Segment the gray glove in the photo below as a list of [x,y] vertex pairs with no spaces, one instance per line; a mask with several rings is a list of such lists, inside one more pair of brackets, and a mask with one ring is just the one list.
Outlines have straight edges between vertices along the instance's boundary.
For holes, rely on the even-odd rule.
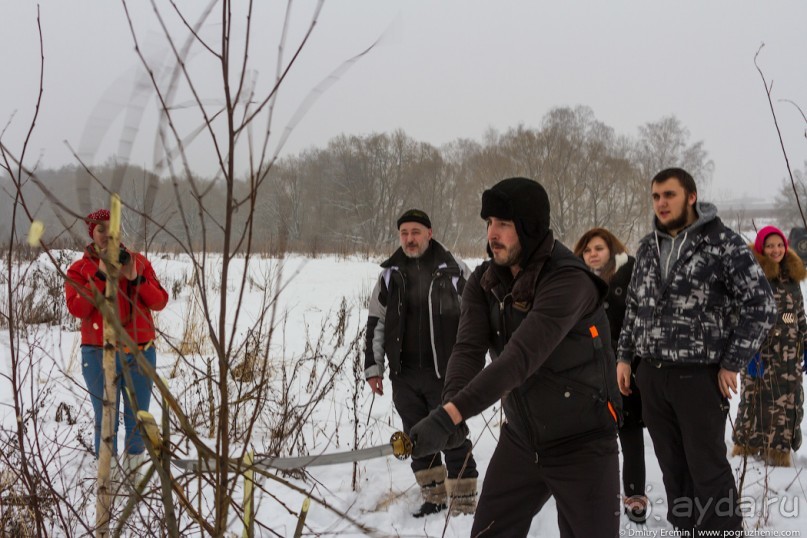
[[417,423],[410,431],[410,438],[413,444],[413,457],[425,457],[441,451],[459,447],[465,440],[469,432],[468,428],[464,421],[455,426],[451,418],[441,405],[431,412],[428,416]]

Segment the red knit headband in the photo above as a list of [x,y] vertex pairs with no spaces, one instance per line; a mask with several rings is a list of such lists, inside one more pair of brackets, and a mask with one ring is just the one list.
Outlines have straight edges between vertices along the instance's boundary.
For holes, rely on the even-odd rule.
[[110,212],[105,209],[101,209],[87,215],[86,219],[88,223],[88,230],[90,238],[93,238],[93,233],[96,225],[103,221],[110,221]]

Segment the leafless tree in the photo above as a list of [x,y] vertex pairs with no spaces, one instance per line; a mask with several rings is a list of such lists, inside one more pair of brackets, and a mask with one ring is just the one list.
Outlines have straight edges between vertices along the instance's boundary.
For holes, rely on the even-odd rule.
[[[169,8],[152,1],[152,15],[161,29],[170,61],[157,63],[143,54],[137,21],[125,0],[121,3],[148,89],[159,104],[159,124],[155,139],[160,150],[155,169],[169,177],[165,185],[156,174],[124,166],[95,166],[86,158],[93,152],[77,151],[73,177],[78,181],[79,196],[62,198],[25,163],[28,137],[17,154],[8,148],[0,135],[2,168],[8,178],[12,212],[3,315],[12,343],[11,381],[18,424],[16,432],[2,432],[4,464],[18,468],[25,488],[15,490],[32,517],[26,531],[42,537],[48,533],[46,521],[59,520],[64,534],[93,532],[94,524],[76,513],[61,484],[51,482],[43,448],[35,430],[38,398],[23,398],[27,388],[34,388],[34,363],[24,361],[18,344],[25,321],[14,307],[26,280],[11,271],[21,236],[20,222],[27,224],[36,220],[30,204],[39,202],[29,190],[44,198],[65,229],[73,228],[94,204],[103,204],[97,193],[123,192],[127,218],[138,243],[147,248],[159,237],[169,237],[191,262],[188,282],[193,288],[205,345],[214,358],[202,380],[211,409],[212,442],[205,441],[197,426],[198,399],[183,407],[183,395],[158,376],[138,352],[137,364],[153,380],[174,435],[163,447],[146,442],[158,477],[156,504],[142,491],[132,499],[143,504],[135,513],[146,533],[160,534],[160,521],[167,521],[169,534],[178,535],[191,524],[207,534],[221,537],[244,513],[242,505],[234,499],[244,456],[255,444],[269,445],[272,456],[294,447],[301,438],[301,426],[328,392],[347,358],[321,353],[293,364],[293,373],[310,366],[313,396],[301,403],[291,392],[291,384],[268,384],[278,368],[286,374],[286,366],[269,364],[270,339],[280,323],[276,307],[283,280],[282,269],[258,282],[250,271],[250,261],[266,245],[258,245],[258,208],[270,191],[264,187],[287,135],[312,101],[307,98],[279,138],[273,135],[273,114],[276,97],[319,18],[322,1],[314,5],[304,35],[287,56],[287,31],[277,38],[277,71],[267,88],[257,85],[250,62],[252,52],[274,37],[256,31],[256,5],[214,0],[196,12],[195,19],[172,3]],[[180,456],[178,446],[184,446],[215,469],[194,491],[195,480],[174,474],[165,461]],[[202,137],[211,148],[219,166],[212,178],[200,179],[191,170],[188,146]],[[183,350],[174,334],[161,335],[179,357],[177,370],[197,372],[200,362],[199,347]],[[121,343],[136,350],[115,312],[98,296],[95,302]],[[265,297],[258,317],[243,321],[243,306],[248,290],[257,285]],[[191,56],[204,56],[218,68],[219,86],[203,83]],[[45,235],[41,244],[53,267],[64,278],[65,261],[54,258],[52,237]],[[191,95],[191,107],[175,107],[179,94]],[[194,116],[198,126],[189,132],[181,127],[189,119],[179,115]],[[269,478],[303,494],[302,488],[273,475]],[[136,120],[124,136],[137,136]],[[178,505],[179,519],[166,516]],[[264,413],[266,405],[277,405],[272,414]],[[290,2],[284,24],[290,25]],[[311,91],[315,97],[325,88],[321,86]],[[83,224],[72,232],[78,240]],[[198,503],[190,501],[193,490]],[[270,522],[257,522],[264,529]]]
[[799,169],[793,169],[793,183],[789,180],[783,180],[782,185],[776,197],[775,201],[779,214],[779,221],[780,225],[786,227],[803,226],[803,221],[800,209],[797,200],[797,195],[800,200],[807,200],[807,171],[807,163],[805,161],[803,170]]

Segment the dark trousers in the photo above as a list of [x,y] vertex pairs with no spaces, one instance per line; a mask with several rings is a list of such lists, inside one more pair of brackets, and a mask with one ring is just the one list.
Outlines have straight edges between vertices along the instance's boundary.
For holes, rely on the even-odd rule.
[[[400,374],[390,373],[393,402],[398,413],[402,420],[404,432],[409,435],[411,428],[433,410],[442,404],[442,393],[443,385],[442,380],[436,378],[433,370],[429,368],[422,369],[403,369]],[[478,476],[476,464],[471,453],[473,443],[467,438],[464,443],[457,448],[444,451],[446,469],[448,478],[470,478]],[[442,465],[441,453],[419,458],[412,458],[411,467],[414,472]]]
[[646,471],[644,453],[643,427],[639,425],[631,425],[629,426],[624,426],[620,429],[618,434],[623,457],[622,476],[624,496],[628,497],[639,495],[644,495],[646,476]]
[[682,366],[658,368],[650,364],[643,364],[637,374],[637,382],[642,394],[643,417],[654,444],[656,454],[662,473],[667,497],[668,521],[682,530],[741,530],[742,520],[738,504],[738,494],[731,468],[727,460],[725,440],[725,427],[729,404],[720,392],[717,380],[719,366]]
[[523,537],[527,535],[533,518],[551,496],[555,497],[558,513],[558,524],[561,538],[614,538],[618,534],[621,509],[619,489],[619,466],[616,440],[612,437],[583,442],[570,442],[561,452],[551,456],[540,455],[537,462],[535,451],[505,423],[500,438],[487,469],[471,532],[471,537]]

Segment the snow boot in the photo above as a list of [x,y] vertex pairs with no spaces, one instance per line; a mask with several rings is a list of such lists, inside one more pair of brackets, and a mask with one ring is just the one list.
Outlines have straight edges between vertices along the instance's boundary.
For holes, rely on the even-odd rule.
[[759,449],[754,449],[746,445],[734,444],[731,455],[732,457],[736,456],[751,457],[755,456],[759,454]]
[[110,492],[115,496],[123,496],[127,495],[131,488],[131,479],[126,464],[125,456],[120,456],[114,455],[111,462],[109,481]]
[[421,494],[424,502],[417,511],[412,514],[416,518],[422,517],[440,512],[446,508],[446,489],[445,484],[446,474],[446,470],[444,466],[439,466],[415,472],[415,476],[417,483],[421,489]]
[[790,450],[766,449],[764,452],[764,458],[766,463],[771,466],[778,467],[790,467],[792,466]]
[[470,477],[468,478],[447,478],[445,482],[446,489],[449,501],[450,512],[452,516],[470,514],[474,514],[476,506],[477,494],[477,477]]
[[[126,473],[122,466],[122,462],[113,455],[110,466],[109,484],[112,491],[117,492],[122,486],[125,480]],[[98,463],[98,460],[96,460],[96,467]],[[97,469],[96,471],[96,477],[97,475]]]
[[127,453],[123,456],[122,467],[125,474],[125,478],[133,487],[137,485],[143,477],[144,473],[143,469],[144,465],[144,453],[134,454]]
[[643,495],[636,495],[625,498],[624,503],[625,508],[624,510],[629,520],[635,523],[642,524],[646,523],[648,512],[648,507],[649,501],[647,497]]

